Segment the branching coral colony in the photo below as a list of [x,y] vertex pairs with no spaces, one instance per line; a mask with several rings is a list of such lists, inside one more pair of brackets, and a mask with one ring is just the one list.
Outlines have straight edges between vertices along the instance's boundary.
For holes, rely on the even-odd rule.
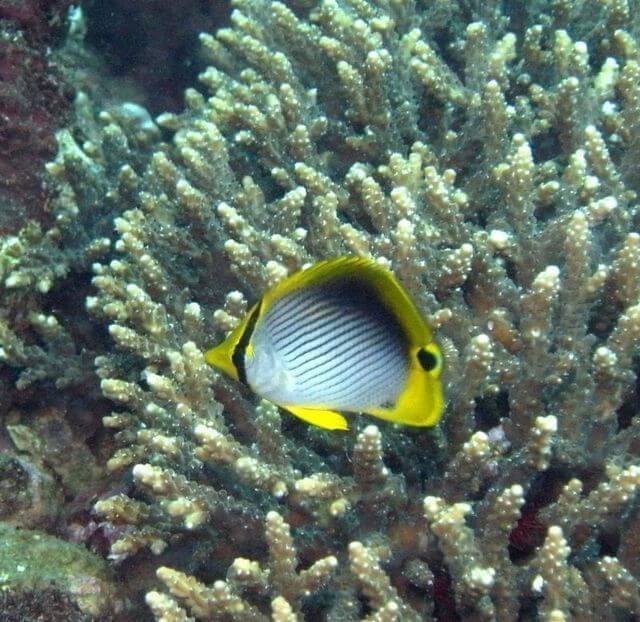
[[[96,294],[86,299],[87,312],[107,325],[114,345],[95,358],[103,394],[116,405],[103,424],[114,429],[120,447],[108,463],[114,479],[132,471],[136,491],[100,499],[95,509],[118,535],[110,547],[115,562],[149,549],[159,557],[158,586],[145,599],[158,620],[452,620],[630,620],[640,615],[640,443],[637,399],[640,332],[640,223],[637,205],[640,152],[640,16],[637,4],[623,0],[597,0],[511,3],[506,14],[500,2],[388,2],[349,0],[295,3],[238,0],[229,28],[201,38],[212,64],[200,77],[206,93],[187,91],[185,113],[150,119],[126,106],[99,115],[100,128],[61,134],[59,155],[48,171],[59,182],[58,227],[63,233],[96,208],[113,216],[118,239],[94,268]],[[267,403],[258,403],[205,365],[202,353],[238,322],[250,300],[306,262],[342,254],[366,255],[390,266],[436,327],[446,357],[447,409],[440,427],[427,432],[355,419],[353,436],[322,432],[299,424]],[[16,243],[4,245],[1,265],[5,287],[31,287]],[[17,342],[2,351],[7,364],[21,368],[32,364]],[[83,247],[85,252],[107,243],[100,236]]]

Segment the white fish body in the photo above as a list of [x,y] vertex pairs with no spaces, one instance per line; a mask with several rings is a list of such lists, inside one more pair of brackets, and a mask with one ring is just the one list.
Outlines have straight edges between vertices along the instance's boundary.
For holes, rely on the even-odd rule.
[[247,384],[258,394],[285,407],[292,405],[359,412],[394,404],[405,383],[408,370],[405,341],[393,319],[372,306],[366,291],[354,289],[351,283],[328,287],[311,287],[288,295],[277,301],[257,323],[250,342],[252,354],[245,359]]

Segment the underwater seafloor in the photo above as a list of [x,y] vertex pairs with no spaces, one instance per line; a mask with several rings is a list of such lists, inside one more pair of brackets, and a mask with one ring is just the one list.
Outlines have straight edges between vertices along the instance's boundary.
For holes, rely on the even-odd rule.
[[[348,0],[126,1],[0,0],[0,621],[323,621],[640,621],[640,7],[637,0],[454,1]],[[261,294],[306,263],[343,255],[363,255],[391,268],[432,326],[444,355],[445,414],[434,428],[407,428],[364,416],[351,416],[349,432],[331,432],[305,425],[204,364],[203,353],[235,326]]]

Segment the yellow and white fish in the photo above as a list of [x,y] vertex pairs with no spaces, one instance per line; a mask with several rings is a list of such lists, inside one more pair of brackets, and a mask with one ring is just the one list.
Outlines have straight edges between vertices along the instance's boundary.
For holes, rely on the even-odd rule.
[[317,263],[288,277],[266,292],[224,342],[204,353],[207,363],[249,386],[256,394],[271,401],[308,423],[327,429],[348,429],[347,421],[338,411],[365,413],[392,422],[414,426],[434,426],[438,421],[444,407],[441,381],[442,355],[429,327],[408,295],[389,270],[370,260],[356,257],[342,257]]

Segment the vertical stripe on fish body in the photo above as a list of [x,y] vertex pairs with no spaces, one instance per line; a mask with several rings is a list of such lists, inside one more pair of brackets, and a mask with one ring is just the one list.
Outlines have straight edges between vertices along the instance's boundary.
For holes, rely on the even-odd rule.
[[390,271],[370,260],[354,257],[343,257],[318,263],[289,277],[267,292],[223,343],[206,352],[206,362],[246,384],[257,394],[272,401],[308,423],[329,429],[347,429],[347,421],[338,411],[361,412],[393,422],[415,426],[433,426],[439,421],[444,405],[440,378],[443,357],[429,327],[407,294]]

